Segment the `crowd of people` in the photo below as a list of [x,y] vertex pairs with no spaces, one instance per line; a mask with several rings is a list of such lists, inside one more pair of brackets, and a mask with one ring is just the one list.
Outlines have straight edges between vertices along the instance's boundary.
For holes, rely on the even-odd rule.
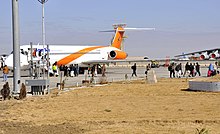
[[[170,78],[174,78],[189,77],[201,76],[200,65],[198,62],[194,63],[192,63],[186,62],[185,66],[181,63],[177,63],[173,62],[168,66],[169,76]],[[55,62],[52,66],[52,68],[48,70],[52,70],[53,71],[49,71],[51,77],[52,76],[57,76],[59,75],[58,70],[62,73],[63,76],[69,76],[73,77],[73,76],[77,77],[79,74],[79,68],[78,64],[72,64],[69,66],[64,65],[60,65],[58,69],[58,67],[56,63]],[[101,66],[102,65],[94,65],[90,66],[89,64],[88,69],[88,75],[92,77],[97,76],[99,69],[104,70],[100,72],[102,73],[102,76],[105,76],[105,72],[106,68],[105,65]],[[217,74],[219,74],[218,67],[218,62],[213,63],[215,64],[210,63],[207,74],[208,77],[213,76]],[[131,66],[132,72],[131,76],[134,77],[134,76],[137,77],[137,64],[135,63]],[[146,72],[145,70],[146,77],[148,72],[151,68],[151,65],[149,64],[147,65],[146,66]]]
[[78,64],[74,64],[74,65],[72,64],[68,66],[64,65],[60,65],[58,68],[56,61],[52,66],[53,67],[49,69],[49,75],[52,76],[59,76],[60,74],[65,77],[69,77],[67,76],[73,77],[73,76],[77,77],[79,74],[79,68]]
[[[78,64],[72,64],[68,66],[64,65],[57,66],[57,65],[56,61],[49,69],[49,72],[50,76],[59,76],[60,74],[65,77],[77,77],[79,75],[80,71]],[[91,77],[89,76],[93,77],[97,76],[98,73],[102,74],[102,76],[106,76],[105,75],[106,68],[104,63],[102,66],[98,64],[99,65],[88,65],[88,68],[87,69],[85,68],[87,71],[88,69],[88,76]]]
[[64,65],[61,65],[59,68],[59,69],[63,76],[68,77],[68,76],[73,77],[73,76],[76,77],[79,75],[79,69],[78,64],[73,64],[75,65],[71,64],[69,67]]
[[[175,77],[179,78],[184,77],[190,77],[201,76],[200,65],[198,62],[194,63],[189,63],[188,61],[185,65],[184,72],[182,68],[182,63],[177,64],[177,63],[172,62],[168,67],[168,70],[170,74],[170,78],[175,78]],[[219,74],[218,67],[218,62],[215,62],[215,64],[210,63],[210,64],[208,68],[207,77],[213,76],[217,74]]]
[[215,64],[210,64],[208,68],[208,72],[207,75],[208,77],[213,76],[219,74],[218,67],[218,62],[215,62]]
[[175,77],[179,78],[184,77],[195,77],[198,73],[199,77],[200,75],[201,77],[200,66],[198,62],[194,63],[189,63],[188,61],[185,65],[184,73],[183,70],[182,63],[177,64],[173,62],[174,63],[172,63],[168,66],[168,70],[170,73],[170,78],[175,78]]
[[[198,62],[194,63],[189,63],[188,61],[185,65],[185,66],[183,71],[183,67],[182,63],[177,63],[173,62],[168,66],[169,76],[170,78],[174,78],[189,77],[201,76],[200,68],[200,64]],[[71,77],[77,77],[79,74],[79,68],[78,64],[71,64],[70,66],[62,65],[61,64],[58,68],[56,61],[52,66],[50,66],[49,70],[47,70],[45,71],[50,73],[48,74],[51,76],[60,76],[58,75],[62,74],[62,76],[66,77],[70,76]],[[96,76],[98,74],[97,71],[100,71],[98,66],[102,67],[100,68],[101,70],[102,76],[105,76],[105,72],[106,70],[105,64],[102,65],[102,66],[98,65],[89,66],[88,69],[88,75],[92,77]],[[213,63],[215,64],[210,63],[208,67],[207,77],[209,77],[219,74],[218,67],[218,62]],[[7,76],[9,72],[9,69],[6,64],[3,68],[3,81],[7,81]],[[131,66],[132,72],[132,77],[135,76],[137,77],[137,72],[136,74],[137,66],[135,62],[133,66]],[[148,72],[151,68],[150,64],[149,63],[146,67],[145,75],[147,76]]]

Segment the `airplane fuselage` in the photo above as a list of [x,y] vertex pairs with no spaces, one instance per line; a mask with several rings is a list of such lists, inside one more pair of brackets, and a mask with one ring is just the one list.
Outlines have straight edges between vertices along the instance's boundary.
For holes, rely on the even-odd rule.
[[[21,67],[28,67],[30,59],[31,59],[31,55],[33,56],[33,61],[38,61],[42,60],[42,56],[47,54],[47,50],[49,53],[49,60],[51,64],[57,62],[58,65],[63,65],[78,64],[78,65],[86,68],[91,61],[97,62],[100,61],[100,62],[104,61],[121,59],[125,59],[127,56],[127,54],[119,49],[109,46],[81,46],[61,45],[49,45],[49,49],[45,48],[44,47],[44,50],[42,45],[34,45],[32,46],[33,50],[32,54],[31,53],[30,49],[30,45],[24,45],[20,47],[21,51],[20,55]],[[9,67],[13,67],[13,54],[10,54],[5,62]],[[114,51],[115,55],[111,55]]]

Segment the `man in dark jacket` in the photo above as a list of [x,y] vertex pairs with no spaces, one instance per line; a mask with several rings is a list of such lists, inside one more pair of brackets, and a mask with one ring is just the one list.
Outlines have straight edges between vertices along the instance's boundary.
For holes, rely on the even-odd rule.
[[132,78],[134,74],[137,78],[136,70],[138,68],[136,67],[136,63],[134,63],[134,64],[131,68],[133,71],[132,76]]
[[172,64],[168,67],[168,71],[170,72],[170,78],[173,78],[171,77],[175,78],[175,63],[170,63]]
[[195,77],[197,74],[197,72],[200,77],[201,75],[200,70],[200,66],[198,62],[196,62],[196,67],[195,65],[196,70]]

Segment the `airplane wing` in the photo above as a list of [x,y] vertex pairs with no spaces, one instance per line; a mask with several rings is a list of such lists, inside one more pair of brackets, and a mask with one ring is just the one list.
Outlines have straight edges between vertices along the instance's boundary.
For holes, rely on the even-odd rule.
[[176,57],[189,56],[193,56],[192,57],[196,55],[197,58],[198,56],[201,60],[213,58],[220,58],[220,53],[219,55],[220,49],[220,48],[216,48],[214,49],[210,49],[198,51],[193,52],[189,53],[185,53],[180,55],[173,56]]
[[173,56],[176,57],[184,56],[191,55],[200,54],[204,52],[211,53],[214,51],[219,50],[220,50],[220,48],[215,48],[217,49],[210,49],[198,51],[187,53],[186,53],[179,55]]
[[166,58],[162,59],[150,59],[144,58],[146,59],[136,59],[138,60],[131,59],[117,60],[93,60],[81,62],[84,64],[107,64],[111,63],[124,62],[129,62],[127,63],[134,62],[132,63],[137,62],[149,62],[156,61],[160,62],[171,61],[178,61],[175,59],[164,59]]
[[124,62],[148,62],[152,61],[148,59],[144,59],[142,60],[97,60],[85,61],[81,63],[86,64],[107,64],[111,63]]

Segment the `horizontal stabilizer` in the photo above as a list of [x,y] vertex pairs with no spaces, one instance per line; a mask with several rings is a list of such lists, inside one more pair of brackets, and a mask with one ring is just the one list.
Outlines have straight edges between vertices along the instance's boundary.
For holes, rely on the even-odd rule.
[[126,30],[131,30],[142,31],[155,30],[155,28],[123,28]]
[[106,30],[104,31],[98,31],[101,32],[115,32],[117,30]]
[[[155,28],[123,28],[122,30],[118,30],[120,33],[120,31],[123,32],[126,30],[127,31],[146,31],[155,30]],[[106,30],[104,31],[98,31],[101,32],[116,32],[116,30]]]

